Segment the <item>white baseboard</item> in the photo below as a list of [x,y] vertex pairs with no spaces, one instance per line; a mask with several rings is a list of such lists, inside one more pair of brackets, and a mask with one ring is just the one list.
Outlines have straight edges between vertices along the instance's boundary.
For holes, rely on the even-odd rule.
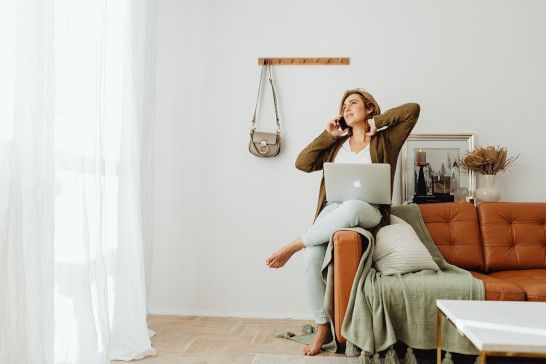
[[223,311],[213,311],[203,310],[167,308],[148,308],[148,314],[157,315],[171,315],[194,316],[223,317],[249,318],[278,319],[312,320],[312,316],[308,313],[282,313],[260,312]]

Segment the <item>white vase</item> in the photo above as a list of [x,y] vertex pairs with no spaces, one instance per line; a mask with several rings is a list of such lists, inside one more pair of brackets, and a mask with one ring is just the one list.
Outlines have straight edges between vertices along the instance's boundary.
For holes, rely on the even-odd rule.
[[501,193],[499,189],[495,185],[496,175],[485,175],[479,174],[480,187],[476,189],[474,195],[477,200],[481,202],[495,202],[499,201],[501,197]]

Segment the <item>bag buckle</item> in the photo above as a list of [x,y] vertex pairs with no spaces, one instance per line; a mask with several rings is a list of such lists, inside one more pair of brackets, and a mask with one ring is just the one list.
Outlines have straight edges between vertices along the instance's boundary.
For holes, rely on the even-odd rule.
[[268,152],[269,147],[267,145],[266,141],[261,141],[260,146],[259,145],[258,149],[261,153],[265,153],[264,154]]

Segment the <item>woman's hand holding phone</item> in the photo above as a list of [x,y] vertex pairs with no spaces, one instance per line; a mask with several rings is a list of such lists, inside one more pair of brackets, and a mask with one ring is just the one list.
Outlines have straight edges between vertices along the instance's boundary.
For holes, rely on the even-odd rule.
[[331,136],[336,137],[343,136],[347,134],[349,129],[345,129],[341,130],[341,126],[339,122],[342,117],[342,115],[338,115],[327,124],[325,129]]

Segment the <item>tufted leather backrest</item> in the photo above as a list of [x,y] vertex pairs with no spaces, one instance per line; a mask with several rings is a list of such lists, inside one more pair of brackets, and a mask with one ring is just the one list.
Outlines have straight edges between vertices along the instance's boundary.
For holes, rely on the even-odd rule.
[[539,268],[546,268],[546,203],[484,203],[480,204],[478,209],[479,213],[480,225],[484,248],[485,269],[489,272],[503,270]]
[[475,206],[469,203],[433,203],[429,204],[418,204],[428,231],[439,250],[445,259],[450,263],[465,269],[476,271],[483,271],[484,263],[477,213]]

